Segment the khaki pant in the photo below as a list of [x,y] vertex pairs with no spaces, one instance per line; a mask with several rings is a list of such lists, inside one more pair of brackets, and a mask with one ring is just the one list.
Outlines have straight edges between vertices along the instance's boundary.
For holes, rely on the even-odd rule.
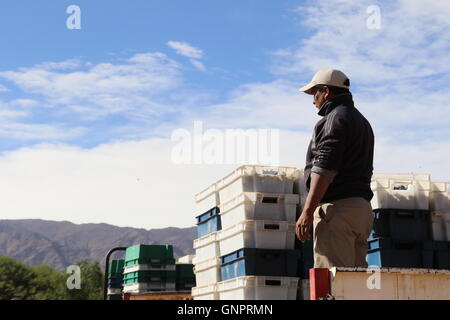
[[367,240],[373,227],[373,216],[370,202],[362,198],[351,198],[343,199],[327,203],[320,204],[314,212],[313,230],[314,244],[314,268],[345,267],[363,267],[367,268],[366,256],[368,248],[368,244]]

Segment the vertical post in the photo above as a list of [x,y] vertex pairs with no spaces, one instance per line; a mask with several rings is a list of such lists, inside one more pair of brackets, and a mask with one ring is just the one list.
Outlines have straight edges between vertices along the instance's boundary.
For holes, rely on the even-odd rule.
[[114,252],[119,251],[124,251],[128,248],[124,247],[118,247],[111,249],[108,253],[106,257],[105,267],[104,286],[104,300],[108,299],[107,298],[107,290],[108,282],[109,264],[110,257]]
[[329,269],[317,268],[313,269],[310,269],[310,300],[319,300],[320,298],[324,298],[331,293],[331,290]]

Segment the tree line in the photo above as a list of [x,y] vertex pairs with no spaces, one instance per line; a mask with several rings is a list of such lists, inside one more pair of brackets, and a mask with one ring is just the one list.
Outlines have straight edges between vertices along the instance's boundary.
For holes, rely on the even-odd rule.
[[58,271],[47,265],[29,266],[13,258],[5,256],[0,256],[0,300],[99,300],[103,299],[103,280],[104,274],[100,267],[99,262],[94,262],[80,261],[76,265],[80,267],[80,289],[69,289],[67,285],[67,280],[71,275],[64,271]]

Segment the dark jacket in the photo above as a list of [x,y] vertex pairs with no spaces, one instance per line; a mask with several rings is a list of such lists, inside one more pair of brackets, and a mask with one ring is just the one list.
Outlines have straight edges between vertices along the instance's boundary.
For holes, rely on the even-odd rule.
[[318,172],[332,173],[333,180],[321,201],[321,203],[352,197],[362,197],[369,201],[374,197],[370,185],[373,169],[374,137],[371,126],[364,116],[355,108],[351,93],[339,95],[325,102],[319,111],[319,115],[323,117],[315,126],[313,137],[308,148],[305,171],[306,186],[309,192],[311,171]]

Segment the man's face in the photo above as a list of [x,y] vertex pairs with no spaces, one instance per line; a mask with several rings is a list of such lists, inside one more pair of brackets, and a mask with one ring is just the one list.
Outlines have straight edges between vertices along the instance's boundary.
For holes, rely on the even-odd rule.
[[328,99],[329,91],[327,87],[321,87],[317,86],[312,90],[313,96],[313,104],[317,107],[315,108],[320,109],[324,102]]

